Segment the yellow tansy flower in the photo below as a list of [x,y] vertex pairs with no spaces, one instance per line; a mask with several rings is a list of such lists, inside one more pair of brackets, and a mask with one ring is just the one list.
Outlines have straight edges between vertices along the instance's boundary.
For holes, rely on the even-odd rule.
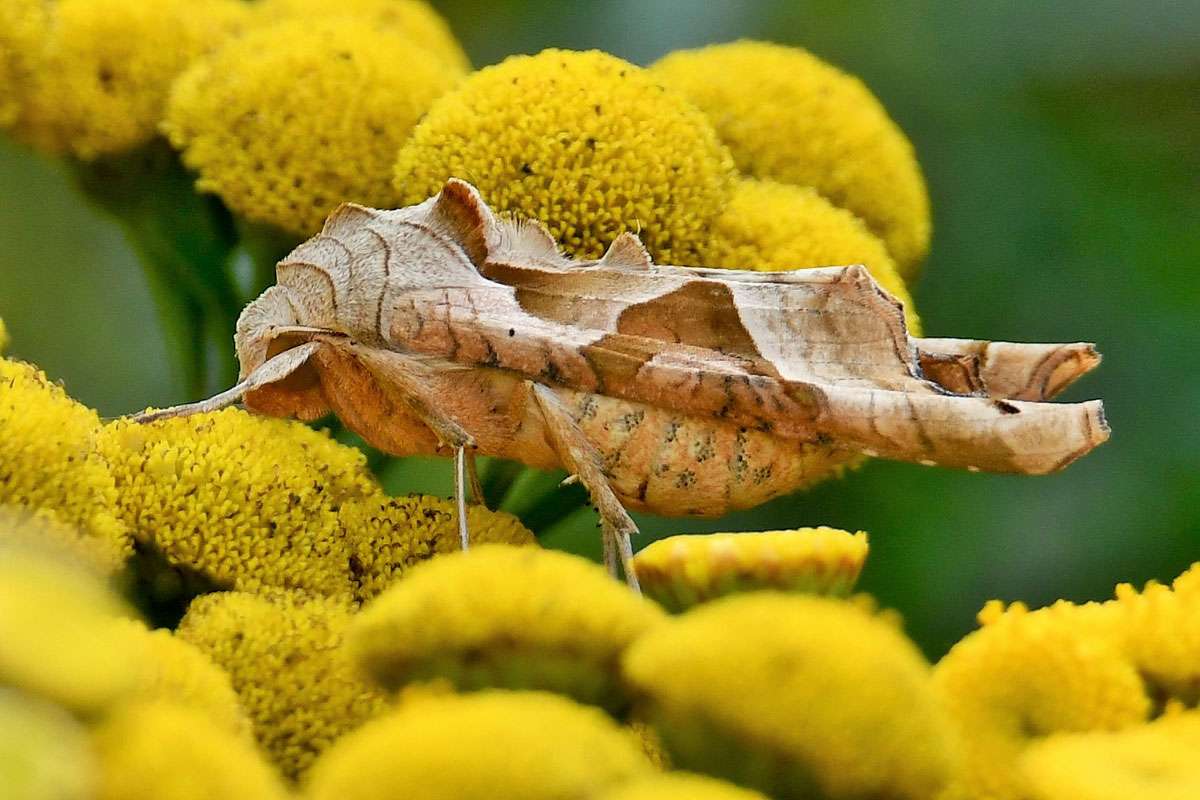
[[852,213],[831,203],[810,187],[790,185],[769,180],[744,179],[739,182],[730,202],[715,223],[703,257],[705,265],[767,271],[864,263],[878,283],[904,305],[906,319],[913,335],[920,335],[920,322],[910,294],[891,257],[881,241]]
[[137,665],[134,656],[114,633],[113,619],[131,613],[110,591],[97,575],[82,567],[56,559],[36,549],[9,542],[0,542],[0,684],[13,686],[86,714],[94,713],[131,691],[137,680]]
[[644,592],[669,610],[677,613],[705,601],[728,594],[763,589],[777,589],[819,594],[846,595],[853,589],[869,550],[867,534],[822,527],[779,531],[677,535],[654,542],[638,553],[633,562]]
[[48,510],[31,511],[12,506],[0,506],[0,541],[37,547],[56,558],[73,561],[100,575],[114,575],[124,566],[130,550],[130,539],[127,535],[116,539],[107,539],[83,534],[76,528],[61,522],[57,514]]
[[200,711],[165,701],[123,703],[94,732],[93,742],[100,766],[100,785],[95,800],[232,800],[283,800],[288,796],[280,781],[250,742],[222,728]]
[[378,491],[360,452],[296,422],[257,416],[233,408],[215,413],[172,419],[144,425],[121,419],[105,427],[100,444],[119,486],[119,512],[136,536],[155,545],[171,563],[198,570],[219,584],[254,592],[268,587],[298,589],[321,595],[348,595],[350,591],[348,544],[337,517],[341,504],[350,499],[371,496]]
[[697,264],[707,228],[727,201],[733,182],[733,163],[708,122],[682,96],[666,91],[644,70],[606,53],[547,50],[535,56],[514,56],[473,74],[462,86],[436,103],[401,150],[395,171],[403,204],[419,202],[439,191],[450,176],[473,182],[493,209],[520,217],[540,219],[572,257],[598,257],[621,231],[635,230],[659,263]]
[[842,601],[773,592],[760,592],[729,597],[700,606],[638,639],[624,658],[625,676],[645,700],[644,712],[659,731],[676,766],[715,775],[779,798],[935,797],[955,769],[955,742],[933,691],[928,664],[896,627]]
[[184,163],[199,173],[197,188],[218,194],[230,208],[249,220],[272,225],[299,236],[317,233],[329,211],[346,200],[384,208],[397,205],[390,177],[397,149],[432,102],[459,78],[462,72],[400,33],[379,27],[366,20],[345,16],[291,21],[254,30],[188,70],[173,88],[164,128],[172,143],[183,152]]
[[633,781],[596,796],[595,800],[767,800],[766,796],[757,792],[708,777],[681,772],[676,772]]
[[49,27],[52,5],[45,0],[6,0],[0,4],[0,128],[9,127],[17,121],[25,104],[25,98],[32,85],[32,76],[36,73]]
[[1193,577],[1185,572],[1171,588],[1152,581],[1140,594],[1128,583],[1116,587],[1117,604],[1123,612],[1126,646],[1131,658],[1161,704],[1172,698],[1192,707],[1200,703],[1200,593],[1186,588]]
[[497,796],[530,800],[592,797],[596,793],[654,770],[628,735],[601,712],[548,693],[491,691],[464,696],[448,696],[411,701],[340,740],[313,766],[306,795],[312,800],[399,800],[418,797],[427,800],[491,800]]
[[109,468],[95,450],[101,424],[95,412],[70,399],[59,385],[50,382],[40,370],[21,362],[0,358],[0,505],[11,505],[52,515],[57,522],[73,526],[86,536],[94,537],[119,558],[133,552],[126,526],[115,516],[118,494]]
[[126,151],[144,143],[155,135],[172,80],[196,57],[218,45],[236,31],[249,15],[246,5],[236,0],[60,0],[52,5],[51,20],[14,129],[16,136],[49,153],[69,153],[84,159]]
[[858,79],[835,68],[802,49],[754,41],[741,41],[669,54],[651,68],[653,75],[671,88],[683,92],[709,116],[744,174],[815,188],[835,204],[853,212],[884,240],[902,275],[911,278],[927,251],[930,237],[929,202],[924,181],[909,141],[867,87]]
[[619,681],[617,662],[625,647],[664,618],[661,611],[613,580],[596,564],[564,553],[540,549],[486,545],[439,557],[417,567],[368,606],[355,620],[349,635],[349,647],[366,671],[390,690],[414,681],[445,678],[461,689],[505,688],[553,690],[616,711],[629,703]]
[[334,599],[303,599],[284,593],[269,599],[237,592],[225,592],[201,596],[192,601],[176,635],[201,649],[229,674],[241,704],[251,720],[256,738],[286,777],[294,779],[302,775],[317,755],[342,735],[386,707],[385,699],[357,675],[342,646],[343,633],[351,619],[350,606]]
[[1193,800],[1200,796],[1200,713],[1191,711],[1169,716],[1145,725],[1138,725],[1119,732],[1100,732],[1055,735],[1029,748],[1020,762],[1030,787],[1032,800]]
[[64,710],[52,704],[10,689],[0,688],[0,787],[8,800],[93,800],[96,780],[96,767],[86,730]]
[[1141,676],[1122,648],[1120,617],[1111,606],[1092,604],[1083,607],[1061,602],[1053,606],[1031,612],[1018,604],[1005,610],[993,603],[980,615],[985,626],[964,638],[940,661],[935,670],[935,683],[966,746],[966,770],[951,797],[974,798],[1025,798],[1028,792],[1016,762],[1025,747],[1042,737],[1058,732],[1114,730],[1146,720],[1151,708]]
[[292,18],[307,19],[344,15],[361,17],[371,21],[383,28],[397,31],[440,57],[457,69],[464,72],[470,69],[469,60],[444,19],[424,0],[341,0],[334,2],[327,0],[259,0],[254,7],[258,20],[275,21]]
[[[376,597],[413,566],[438,554],[461,550],[453,502],[444,499],[427,496],[386,497],[377,495],[366,499],[350,501],[344,504],[338,515],[351,541],[350,570],[355,599],[361,602]],[[467,521],[473,546],[489,543],[520,545],[536,545],[535,536],[513,515],[474,505],[468,507]]]

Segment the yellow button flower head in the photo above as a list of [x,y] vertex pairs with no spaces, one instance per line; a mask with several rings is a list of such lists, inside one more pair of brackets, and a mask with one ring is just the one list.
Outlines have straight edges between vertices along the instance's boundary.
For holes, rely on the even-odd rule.
[[595,800],[766,800],[766,796],[755,791],[736,786],[708,777],[681,772],[677,772],[640,779],[629,782],[596,796]]
[[884,244],[852,213],[831,203],[810,187],[796,186],[768,180],[744,179],[739,182],[730,202],[715,223],[703,257],[705,265],[767,271],[864,263],[878,283],[904,305],[906,318],[913,335],[920,335],[920,323],[910,294]]
[[384,708],[386,700],[357,675],[342,646],[343,632],[351,618],[350,605],[329,598],[307,599],[281,593],[270,599],[237,592],[225,592],[201,596],[193,600],[177,632],[180,638],[197,646],[229,674],[242,706],[250,718],[256,738],[283,774],[292,780],[302,775],[316,756],[338,738]]
[[60,0],[53,4],[52,17],[30,84],[24,92],[24,107],[14,130],[18,137],[49,153],[69,153],[83,159],[126,151],[149,141],[155,135],[172,80],[196,57],[220,44],[238,29],[249,13],[245,5],[237,0]]
[[1022,758],[1022,766],[1031,788],[1030,800],[1195,800],[1200,794],[1200,712],[1190,711],[1116,732],[1100,732],[1057,735],[1031,747]]
[[[349,564],[355,599],[362,603],[377,596],[415,565],[438,554],[451,553],[461,549],[453,502],[430,496],[387,497],[376,495],[369,498],[345,503],[338,515],[352,543]],[[489,543],[520,545],[536,545],[535,536],[513,515],[474,505],[468,507],[467,520],[473,546]]]
[[955,766],[955,743],[936,699],[926,661],[895,626],[842,601],[773,592],[756,592],[707,603],[642,637],[630,647],[624,660],[626,678],[645,699],[645,712],[660,732],[676,766],[716,775],[780,798],[933,798],[950,777]]
[[1117,604],[1126,615],[1123,623],[1129,655],[1158,700],[1174,699],[1192,707],[1200,703],[1200,592],[1187,588],[1197,570],[1193,569],[1181,576],[1171,588],[1151,581],[1140,594],[1127,583],[1117,587]]
[[413,700],[340,740],[317,762],[310,775],[307,797],[311,800],[491,800],[498,797],[543,800],[592,797],[599,791],[654,771],[631,738],[601,712],[546,692],[491,692]]
[[95,800],[232,800],[285,800],[288,796],[280,781],[250,742],[222,728],[200,711],[165,701],[124,703],[96,729],[93,740],[100,767],[100,784]]
[[86,730],[64,710],[52,704],[10,689],[0,688],[0,786],[9,800],[93,800],[96,768]]
[[172,143],[183,152],[184,163],[199,173],[198,189],[217,193],[230,208],[246,218],[301,236],[316,234],[329,212],[346,200],[384,208],[397,205],[390,174],[397,149],[432,102],[459,78],[462,73],[406,36],[351,16],[285,22],[256,29],[189,69],[173,88],[164,128]]
[[445,678],[462,690],[492,688],[553,690],[616,711],[629,704],[619,682],[617,663],[622,651],[640,635],[663,621],[662,611],[610,578],[599,566],[564,553],[533,548],[487,545],[435,558],[415,568],[358,614],[349,634],[349,647],[366,671],[387,688],[395,689],[409,682]]
[[32,77],[36,72],[50,24],[51,6],[46,0],[5,0],[0,6],[0,129],[14,124],[19,117],[32,83]]
[[96,413],[70,399],[60,386],[50,382],[42,372],[23,362],[0,359],[0,466],[0,505],[10,505],[35,511],[78,529],[83,536],[93,537],[118,560],[133,552],[126,526],[115,515],[118,496],[112,475],[103,459],[96,453],[96,442],[101,426]]
[[663,90],[645,70],[605,53],[547,50],[535,56],[516,56],[473,74],[463,85],[437,102],[400,152],[395,175],[403,204],[418,203],[438,191],[450,176],[472,181],[495,210],[544,222],[566,252],[577,258],[598,257],[621,231],[635,230],[659,263],[697,264],[707,228],[723,207],[732,188],[733,164],[708,122],[682,96]]
[[779,531],[672,536],[652,543],[637,554],[634,561],[639,580],[646,594],[672,612],[681,612],[699,603],[732,593],[773,589],[819,594],[847,595],[856,583],[869,549],[867,534],[822,527]]
[[935,668],[935,683],[966,745],[966,770],[952,797],[1025,798],[1028,792],[1016,764],[1022,749],[1042,737],[1059,732],[1117,729],[1146,720],[1151,708],[1140,674],[1122,650],[1120,617],[1110,605],[1077,606],[1064,602],[1032,612],[1017,604],[1005,611],[991,603],[980,616],[985,625],[956,644]]
[[683,92],[708,115],[731,150],[740,170],[747,175],[813,187],[835,204],[856,213],[884,241],[905,277],[911,277],[927,252],[930,234],[929,201],[912,146],[872,93],[858,80],[801,49],[753,41],[740,41],[670,54],[651,67],[654,76],[672,88]]
[[100,444],[120,488],[119,511],[136,536],[154,544],[171,563],[200,571],[219,584],[250,591],[271,587],[302,590],[322,595],[347,595],[350,591],[347,543],[336,514],[344,501],[378,492],[361,453],[299,423],[252,415],[233,408],[214,413],[174,419],[143,425],[122,419],[105,427]]
[[60,561],[36,549],[9,542],[0,542],[0,685],[10,685],[83,713],[94,713],[131,691],[138,677],[134,655],[123,647],[113,631],[113,619],[130,613],[95,573],[69,562]]
[[345,15],[364,18],[383,28],[398,31],[441,58],[457,70],[467,72],[471,66],[465,53],[444,19],[424,0],[341,0],[334,2],[327,0],[260,0],[254,6],[257,21],[276,21],[293,18],[306,19]]

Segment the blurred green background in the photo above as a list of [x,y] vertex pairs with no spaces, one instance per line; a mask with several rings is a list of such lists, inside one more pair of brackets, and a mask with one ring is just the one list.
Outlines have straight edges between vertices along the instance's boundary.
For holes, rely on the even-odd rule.
[[[1105,356],[1103,365],[1066,398],[1103,397],[1113,429],[1112,442],[1061,474],[1042,478],[988,476],[880,462],[809,492],[715,522],[642,518],[646,541],[668,533],[827,525],[870,531],[873,550],[862,586],[904,614],[910,632],[934,658],[974,625],[973,615],[988,598],[1022,599],[1034,604],[1108,597],[1117,581],[1169,580],[1200,554],[1200,5],[1079,2],[985,4],[664,0],[446,0],[438,4],[479,66],[549,46],[603,49],[643,64],[673,49],[750,36],[799,45],[863,78],[913,139],[931,191],[935,224],[933,250],[915,294],[929,335],[1036,341],[1095,340]],[[143,273],[115,224],[86,205],[62,167],[0,140],[0,311],[13,337],[12,353],[41,365],[78,397],[109,415],[188,399],[171,365]],[[551,531],[554,543],[583,551],[598,548],[590,510]],[[445,489],[449,465],[421,461],[409,469],[423,485]]]

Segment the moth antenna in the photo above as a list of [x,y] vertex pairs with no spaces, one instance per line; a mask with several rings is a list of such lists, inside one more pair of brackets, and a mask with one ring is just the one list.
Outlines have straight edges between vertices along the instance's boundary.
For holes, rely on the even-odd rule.
[[281,353],[266,361],[233,387],[204,400],[154,411],[145,412],[131,416],[132,421],[143,424],[166,419],[216,411],[236,403],[247,393],[286,378],[302,366],[320,347],[319,342],[309,342]]

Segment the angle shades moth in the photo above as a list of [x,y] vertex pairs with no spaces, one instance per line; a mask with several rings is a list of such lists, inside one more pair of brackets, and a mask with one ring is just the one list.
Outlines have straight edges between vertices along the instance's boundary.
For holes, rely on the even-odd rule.
[[878,457],[977,470],[1038,474],[1059,470],[1108,439],[1101,402],[1066,404],[1046,402],[1100,362],[1092,344],[1030,344],[910,337],[900,304],[877,285],[863,266],[760,272],[655,265],[635,235],[622,233],[600,260],[571,261],[539,223],[499,219],[470,184],[452,179],[438,195],[416,206],[384,211],[346,203],[330,215],[322,231],[277,264],[277,282],[244,309],[234,337],[242,373],[238,385],[205,401],[140,415],[141,421],[213,410],[240,400],[254,412],[312,420],[331,412],[378,449],[397,455],[453,450],[461,537],[466,547],[465,500],[475,451],[545,468],[564,467],[586,486],[600,514],[607,562],[612,570],[631,556],[629,507],[669,515],[714,515],[757,504],[803,484],[803,473],[791,468],[805,442]]

